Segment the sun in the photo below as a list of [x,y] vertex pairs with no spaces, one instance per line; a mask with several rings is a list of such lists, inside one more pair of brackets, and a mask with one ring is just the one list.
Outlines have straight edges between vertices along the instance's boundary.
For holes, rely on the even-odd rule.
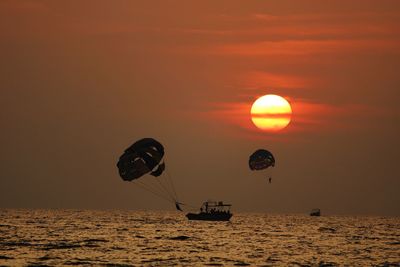
[[277,95],[269,94],[259,97],[253,104],[251,110],[251,117],[252,121],[256,127],[264,131],[276,132],[283,129],[290,123],[292,111],[291,106],[288,101],[284,98]]

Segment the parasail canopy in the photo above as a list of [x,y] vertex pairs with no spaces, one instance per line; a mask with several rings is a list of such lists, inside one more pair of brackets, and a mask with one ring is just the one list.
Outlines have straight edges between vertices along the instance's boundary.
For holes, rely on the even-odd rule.
[[152,138],[144,138],[136,142],[126,149],[119,159],[117,165],[121,178],[126,181],[131,181],[137,179],[146,174],[150,174],[156,177],[161,175],[165,169],[165,164],[163,161],[164,152],[164,148],[159,142]]
[[[161,198],[170,202],[174,203],[177,210],[182,211],[180,205],[184,204],[177,201],[178,198],[171,178],[167,171],[167,176],[162,179],[159,176],[165,171],[164,154],[164,148],[162,144],[153,138],[144,138],[137,141],[125,150],[123,154],[120,157],[117,164],[119,174],[124,181],[131,181],[135,184]],[[147,174],[152,175],[142,179],[138,179]]]
[[254,152],[254,153],[250,155],[249,160],[249,168],[252,170],[262,170],[267,168],[271,166],[274,167],[275,165],[275,159],[272,153],[267,150],[263,149],[259,149]]

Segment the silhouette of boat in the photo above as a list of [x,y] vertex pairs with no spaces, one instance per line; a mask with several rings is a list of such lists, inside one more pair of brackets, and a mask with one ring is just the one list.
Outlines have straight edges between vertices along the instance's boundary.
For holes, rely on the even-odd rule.
[[320,209],[316,208],[314,209],[312,209],[310,213],[310,216],[320,216],[321,214],[321,213]]
[[233,214],[230,211],[231,204],[225,204],[221,201],[215,202],[217,201],[207,201],[202,204],[202,205],[199,213],[190,213],[186,214],[186,217],[190,220],[195,220],[216,221],[229,221]]

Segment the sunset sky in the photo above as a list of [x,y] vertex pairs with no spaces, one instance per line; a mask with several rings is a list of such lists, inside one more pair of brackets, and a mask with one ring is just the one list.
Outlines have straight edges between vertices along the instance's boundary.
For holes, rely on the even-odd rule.
[[[307,213],[316,206],[328,214],[400,215],[400,164],[400,0],[305,1],[49,1],[0,1],[0,208],[154,209],[173,210],[173,206],[119,177],[116,162],[126,147],[142,137],[153,137],[164,145],[166,152],[165,162],[181,201],[197,207],[207,199],[223,200],[233,204],[233,211],[280,213]],[[250,109],[256,98],[267,94],[277,94],[287,99],[292,107],[292,120],[286,128],[277,132],[267,132],[255,127],[251,120]],[[263,172],[249,171],[248,156],[259,148],[269,149],[276,157],[276,166]],[[274,178],[268,185],[267,176]]]

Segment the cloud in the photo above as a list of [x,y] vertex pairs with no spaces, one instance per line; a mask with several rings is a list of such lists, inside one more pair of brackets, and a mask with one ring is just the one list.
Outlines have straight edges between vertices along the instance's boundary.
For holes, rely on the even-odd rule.
[[316,82],[303,76],[290,74],[277,73],[261,71],[249,71],[249,72],[242,74],[240,78],[244,87],[247,88],[269,88],[274,90],[277,89],[296,89],[309,87],[316,83]]
[[277,42],[271,41],[247,43],[218,45],[208,51],[213,54],[247,56],[308,56],[322,54],[357,53],[374,50],[375,51],[389,52],[399,54],[400,39],[398,40],[324,40],[278,41]]

